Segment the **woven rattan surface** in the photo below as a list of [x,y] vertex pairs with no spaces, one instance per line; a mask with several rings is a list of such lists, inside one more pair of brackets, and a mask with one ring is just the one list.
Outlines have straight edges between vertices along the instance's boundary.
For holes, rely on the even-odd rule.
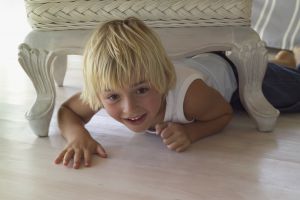
[[207,26],[249,26],[251,13],[251,0],[59,0],[25,0],[28,19],[33,29],[42,30],[61,30],[84,29],[90,29],[106,21],[114,19],[122,19],[130,16],[134,16],[143,20],[150,26],[154,27]]

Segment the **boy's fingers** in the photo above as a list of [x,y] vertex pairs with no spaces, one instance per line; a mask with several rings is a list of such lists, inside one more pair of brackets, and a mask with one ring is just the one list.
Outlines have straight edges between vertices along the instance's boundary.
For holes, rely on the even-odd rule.
[[182,152],[186,150],[189,146],[189,143],[185,143],[185,144],[177,148],[176,147],[176,152]]
[[175,143],[172,143],[166,146],[168,147],[168,148],[172,150],[176,150],[178,148],[182,146],[182,144],[174,142]]
[[82,151],[80,150],[75,150],[74,159],[73,168],[78,169],[80,167],[82,156]]
[[74,150],[70,150],[66,151],[66,152],[63,159],[63,163],[66,167],[67,166],[69,162],[72,158],[74,154]]
[[168,125],[167,123],[160,123],[155,125],[155,129],[157,134],[160,135],[161,133]]
[[166,139],[163,139],[163,143],[166,145],[169,145],[175,142],[176,140],[176,138],[172,137],[170,137]]
[[64,156],[66,152],[66,150],[63,151],[55,158],[54,163],[56,164],[60,164],[63,160]]
[[187,146],[183,146],[176,148],[175,152],[176,151],[177,152],[182,152],[186,150],[187,148]]
[[91,154],[88,150],[84,150],[84,165],[87,167],[91,166]]
[[172,136],[173,135],[173,131],[167,128],[166,128],[162,131],[161,136],[163,139],[166,139]]
[[96,150],[98,155],[103,158],[107,158],[107,154],[104,149],[101,145],[98,145]]

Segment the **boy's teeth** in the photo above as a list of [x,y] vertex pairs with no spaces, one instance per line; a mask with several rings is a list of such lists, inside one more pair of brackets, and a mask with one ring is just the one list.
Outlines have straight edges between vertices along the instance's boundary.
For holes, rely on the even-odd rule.
[[141,117],[137,117],[133,118],[128,118],[131,120],[136,120],[140,118]]
[[131,118],[128,118],[128,119],[133,121],[136,120],[140,119],[142,116],[143,115]]

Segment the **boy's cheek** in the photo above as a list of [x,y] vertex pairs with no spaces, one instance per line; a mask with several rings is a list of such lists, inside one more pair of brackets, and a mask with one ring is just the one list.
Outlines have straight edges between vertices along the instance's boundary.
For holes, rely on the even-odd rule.
[[106,107],[108,106],[104,106],[104,108],[109,116],[113,118],[118,121],[120,121],[119,117],[120,118],[118,111],[114,109],[109,107],[110,106]]

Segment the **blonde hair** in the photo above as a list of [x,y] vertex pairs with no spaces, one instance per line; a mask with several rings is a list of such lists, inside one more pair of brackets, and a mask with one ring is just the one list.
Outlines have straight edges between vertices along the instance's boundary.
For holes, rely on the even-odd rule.
[[90,106],[93,110],[97,110],[101,108],[102,104],[99,98],[99,93],[108,90],[112,90],[130,85],[142,81],[148,81],[159,93],[164,94],[174,86],[176,81],[176,77],[174,67],[167,55],[160,41],[154,32],[141,21],[132,17],[124,20],[115,20],[107,22],[101,26],[94,32],[86,45],[83,57],[84,61],[83,65],[84,86],[81,95],[81,99]]

